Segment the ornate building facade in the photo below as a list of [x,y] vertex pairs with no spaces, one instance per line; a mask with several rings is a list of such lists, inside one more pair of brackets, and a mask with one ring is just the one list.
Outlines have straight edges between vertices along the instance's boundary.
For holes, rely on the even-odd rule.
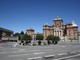
[[67,36],[67,39],[77,39],[78,27],[73,20],[72,23],[69,23],[63,24],[63,19],[59,17],[56,17],[53,21],[53,25],[51,27],[47,22],[43,27],[43,35],[45,38],[50,35],[59,36],[61,38]]
[[[43,33],[41,33],[44,37],[45,38],[50,35],[59,36],[62,40],[62,38],[67,37],[66,39],[77,39],[78,37],[78,28],[77,23],[76,25],[74,21],[71,22],[73,23],[69,23],[63,24],[63,19],[59,17],[56,17],[53,21],[53,25],[50,26],[47,22],[43,27]],[[26,30],[26,34],[31,35],[33,39],[36,37],[36,33],[34,33],[34,29],[30,28]]]

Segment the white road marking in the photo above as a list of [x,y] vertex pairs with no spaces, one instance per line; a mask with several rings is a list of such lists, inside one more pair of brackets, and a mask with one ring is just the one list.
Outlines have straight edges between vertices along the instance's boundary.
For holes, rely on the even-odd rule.
[[32,50],[30,51],[27,52],[34,52],[39,51],[41,50]]
[[77,53],[75,52],[69,52],[72,53]]
[[33,58],[28,58],[28,60],[37,59],[43,58],[41,57],[35,57]]
[[[30,53],[26,54],[22,54],[14,55],[9,55],[9,57],[14,57],[23,56],[27,55],[38,54],[42,54],[46,52],[37,52],[39,53],[34,53],[30,54],[32,53],[28,54]],[[30,51],[27,52],[33,52],[38,51],[40,50],[32,50]]]
[[52,57],[56,55],[46,55],[48,56],[44,56],[47,57]]
[[43,54],[47,52],[39,52],[37,53],[32,53],[35,54]]
[[53,60],[58,60],[70,58],[80,56],[80,54],[77,55],[69,56],[56,59]]
[[10,52],[0,52],[0,54],[12,53],[18,53],[27,52],[25,53],[30,52],[36,52],[41,50],[36,50],[26,51],[25,49],[21,49],[16,51]]
[[19,44],[17,43],[13,45],[15,46],[13,47],[15,47]]
[[8,57],[16,57],[21,56],[30,55],[32,54],[20,54],[18,55],[8,55]]
[[38,54],[42,54],[47,52],[39,52],[37,53],[28,54],[24,54],[12,55],[7,56],[10,57],[14,57],[23,56],[27,55]]
[[62,53],[60,54],[56,54],[59,55],[66,55],[68,53]]

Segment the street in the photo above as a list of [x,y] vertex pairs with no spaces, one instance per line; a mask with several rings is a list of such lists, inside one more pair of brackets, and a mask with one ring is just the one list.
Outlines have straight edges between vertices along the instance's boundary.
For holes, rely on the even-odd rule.
[[15,48],[12,44],[11,46],[12,42],[11,44],[7,43],[0,43],[0,60],[80,60],[80,43],[60,43],[56,45],[51,44],[51,45],[37,46],[21,46],[17,45]]

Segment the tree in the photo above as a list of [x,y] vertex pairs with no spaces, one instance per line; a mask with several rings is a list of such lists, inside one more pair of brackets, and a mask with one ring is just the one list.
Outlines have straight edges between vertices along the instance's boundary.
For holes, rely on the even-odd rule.
[[25,34],[23,37],[23,40],[28,40],[28,35]]
[[22,30],[20,34],[23,35],[24,35],[24,32]]
[[24,42],[25,40],[26,46],[28,43],[28,35],[25,34],[23,37]]
[[50,35],[48,36],[47,36],[46,40],[53,40],[54,35]]
[[54,36],[55,35],[49,35],[49,37],[48,35],[46,39],[48,44],[48,46],[51,42],[49,41],[52,41]]
[[28,40],[32,40],[32,36],[30,35],[28,35]]
[[25,34],[23,37],[23,40],[32,40],[32,37],[29,35]]
[[58,36],[50,35],[45,39],[49,41],[50,40],[54,43],[52,44],[57,44],[60,39]]
[[24,33],[25,32],[21,31],[20,36],[21,36],[21,40],[23,40]]
[[21,40],[21,38],[20,33],[15,33],[14,36],[18,37],[19,40]]
[[21,35],[19,33],[15,33],[14,36],[16,36]]
[[41,45],[41,39],[42,41],[44,37],[42,36],[44,35],[38,34],[36,36],[36,40],[40,40],[38,42],[39,45]]
[[57,44],[60,39],[59,36],[54,36],[52,42],[55,44]]
[[42,36],[44,35],[38,34],[36,36],[36,40],[43,40],[44,37]]
[[26,45],[28,43],[31,43],[32,37],[29,35],[25,34],[23,37],[24,38],[22,39],[26,41]]
[[22,30],[21,33],[15,33],[14,36],[18,37],[19,41],[20,39],[22,44],[24,41],[23,40],[24,32]]

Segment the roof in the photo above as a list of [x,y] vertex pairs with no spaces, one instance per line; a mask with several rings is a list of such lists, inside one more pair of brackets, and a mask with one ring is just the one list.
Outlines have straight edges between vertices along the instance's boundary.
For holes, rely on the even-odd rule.
[[62,18],[58,16],[53,20],[62,20]]
[[73,27],[78,25],[74,23],[76,22],[72,21],[72,25]]
[[34,29],[32,28],[28,28],[27,31],[31,30],[34,31]]
[[72,25],[72,23],[68,23],[67,25]]
[[0,30],[12,33],[14,32],[11,30],[10,30],[0,27]]
[[49,26],[49,24],[47,23],[45,23],[44,26]]
[[73,23],[69,23],[66,25],[72,25],[72,27],[77,27],[77,23],[76,25],[74,21],[71,22]]

